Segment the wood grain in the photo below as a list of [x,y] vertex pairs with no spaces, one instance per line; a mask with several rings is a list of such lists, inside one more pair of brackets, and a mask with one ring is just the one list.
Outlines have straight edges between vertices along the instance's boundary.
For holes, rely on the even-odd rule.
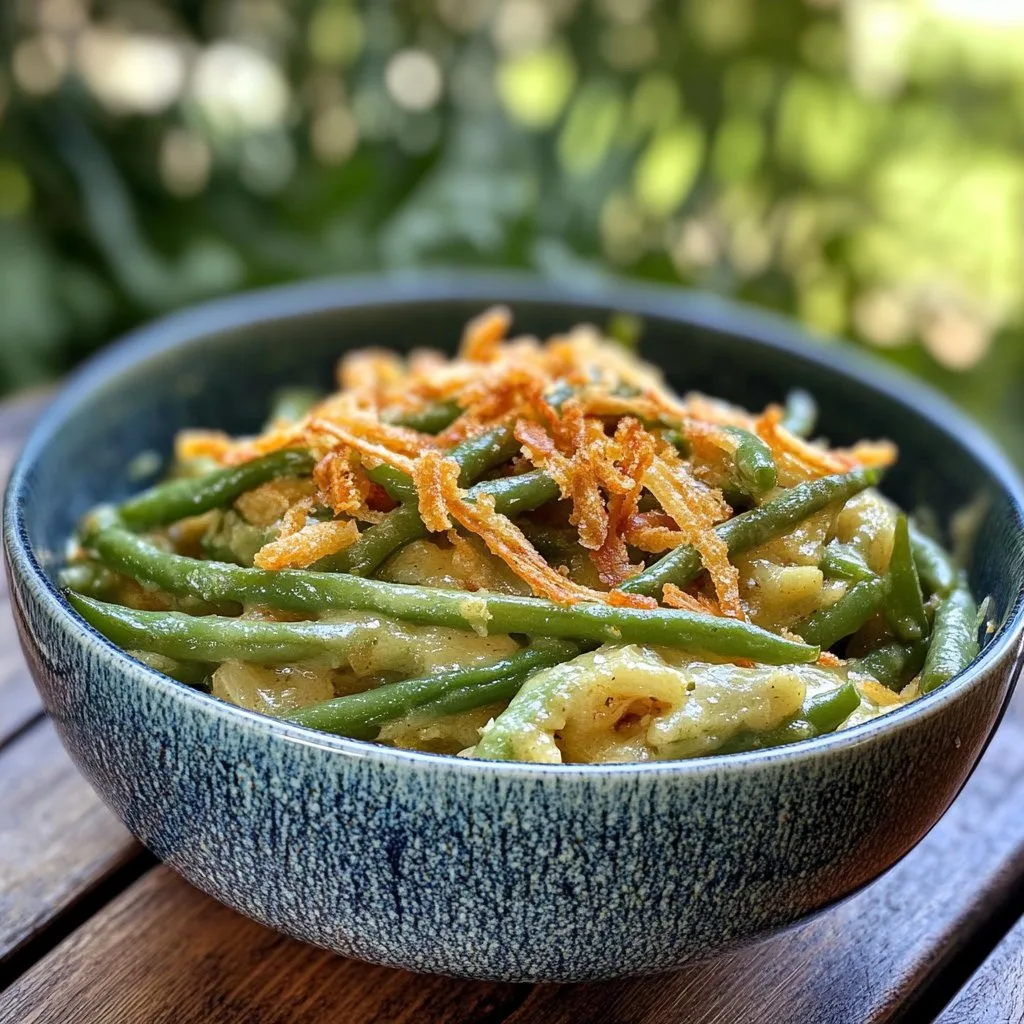
[[937,1024],[1018,1024],[1024,1020],[1024,920],[1010,931],[992,954],[982,965],[955,999],[938,1019]]
[[390,1024],[448,1024],[503,1019],[519,994],[513,986],[468,983],[364,965],[279,936],[207,898],[161,866],[139,881],[0,996],[0,1020],[89,1024],[98,1021],[130,1021],[134,1024],[242,1024],[249,1021],[264,1024],[358,1024],[381,1021]]
[[[0,573],[0,643],[0,747],[41,713],[41,704],[21,655],[10,618],[9,596],[5,577]],[[50,398],[51,392],[47,390],[28,394],[16,400],[0,404],[0,487],[4,486],[26,436]]]
[[[0,750],[0,967],[62,912],[138,854],[141,849],[80,776],[63,749],[51,724],[43,720]],[[8,635],[13,628],[9,619],[0,619],[0,631]]]

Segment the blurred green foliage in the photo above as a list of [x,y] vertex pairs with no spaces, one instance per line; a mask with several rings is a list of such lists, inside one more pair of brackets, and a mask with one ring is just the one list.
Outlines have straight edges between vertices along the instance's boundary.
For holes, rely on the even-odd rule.
[[6,0],[0,17],[0,389],[47,380],[125,328],[167,310],[225,291],[324,273],[456,264],[525,266],[562,280],[616,273],[704,287],[793,314],[824,336],[842,334],[876,348],[952,393],[1024,457],[1024,199],[1024,3],[1009,0],[368,0]]

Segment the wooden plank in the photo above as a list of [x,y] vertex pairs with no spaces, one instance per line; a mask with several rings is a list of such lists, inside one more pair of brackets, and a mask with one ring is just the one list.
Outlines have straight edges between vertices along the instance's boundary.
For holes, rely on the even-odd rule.
[[1020,920],[973,976],[938,1020],[936,1024],[1017,1024],[1024,1019],[1024,920]]
[[[757,1024],[770,1020],[793,1024],[863,1024],[891,1020],[904,1013],[941,977],[943,985],[956,981],[950,965],[984,929],[994,913],[1018,892],[1024,877],[1024,733],[1016,700],[1014,711],[1002,725],[974,776],[946,816],[921,844],[884,877],[852,899],[798,928],[711,964],[688,968],[669,977],[577,986],[538,986],[507,1024],[561,1024],[608,1021],[636,1024],[686,1020],[687,1024]],[[979,1015],[979,1024],[1001,1018]]]
[[[6,579],[0,573],[0,747],[41,713],[42,706],[20,652],[11,617]],[[0,404],[0,487],[5,485],[11,469],[29,431],[50,398],[52,392],[32,392],[18,399]]]
[[74,903],[140,853],[141,849],[79,774],[62,747],[50,722],[42,721],[15,739],[0,752],[0,967]]
[[406,1024],[500,1021],[522,993],[513,986],[481,984],[418,975],[362,964],[282,937],[234,913],[189,886],[163,866],[143,877],[0,996],[0,1020],[73,1024],[120,1020],[143,1024],[193,1024],[245,1022],[323,1024],[374,1022]]

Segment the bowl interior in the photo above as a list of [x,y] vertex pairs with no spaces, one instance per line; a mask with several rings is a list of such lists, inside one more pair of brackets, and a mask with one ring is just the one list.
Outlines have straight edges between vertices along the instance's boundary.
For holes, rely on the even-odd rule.
[[420,346],[452,350],[466,321],[492,302],[508,302],[515,315],[515,330],[544,337],[583,321],[603,324],[614,310],[631,309],[644,317],[643,356],[662,367],[677,391],[700,390],[753,408],[784,399],[789,388],[803,387],[816,396],[821,412],[819,433],[838,445],[885,436],[899,444],[900,460],[885,481],[884,490],[908,509],[930,509],[945,529],[959,512],[973,522],[968,571],[976,594],[992,596],[997,621],[1003,621],[1019,602],[1024,580],[1024,534],[1017,477],[983,435],[934,393],[865,359],[822,345],[804,345],[796,328],[774,318],[699,296],[645,289],[614,290],[599,297],[573,296],[533,282],[472,280],[455,284],[324,284],[286,289],[216,303],[146,329],[137,339],[112,349],[79,375],[34,435],[21,464],[17,498],[30,547],[52,581],[68,539],[81,515],[97,502],[120,499],[151,482],[165,468],[174,435],[182,427],[214,428],[242,434],[260,428],[275,390],[292,385],[331,387],[337,359],[347,349],[370,345],[406,351]]

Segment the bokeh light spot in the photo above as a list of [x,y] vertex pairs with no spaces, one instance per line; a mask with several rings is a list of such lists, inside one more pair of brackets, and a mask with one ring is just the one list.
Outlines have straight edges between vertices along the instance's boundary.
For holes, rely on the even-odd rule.
[[685,199],[695,182],[701,166],[704,150],[704,137],[700,125],[692,121],[687,121],[657,134],[648,145],[637,164],[634,181],[635,192],[642,206],[655,216],[666,216],[678,207]]
[[511,117],[525,126],[534,129],[548,128],[557,120],[572,92],[576,75],[575,65],[569,52],[559,44],[537,51],[508,59],[499,66],[498,85],[499,94]]
[[440,67],[435,59],[424,50],[408,49],[395,54],[388,63],[385,74],[385,80],[388,91],[396,103],[405,109],[417,111],[427,110],[436,105],[441,96],[443,81]]

